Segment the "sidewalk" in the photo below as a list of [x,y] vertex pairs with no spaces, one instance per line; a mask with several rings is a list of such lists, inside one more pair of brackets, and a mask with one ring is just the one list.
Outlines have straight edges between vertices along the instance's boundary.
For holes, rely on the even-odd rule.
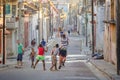
[[90,60],[90,63],[94,65],[99,71],[103,72],[106,76],[110,78],[110,80],[120,80],[120,76],[117,75],[117,70],[116,70],[114,65],[110,63],[103,60]]

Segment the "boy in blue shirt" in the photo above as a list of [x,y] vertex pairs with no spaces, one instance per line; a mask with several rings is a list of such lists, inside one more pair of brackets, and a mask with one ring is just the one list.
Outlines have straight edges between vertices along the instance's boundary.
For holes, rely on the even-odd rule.
[[17,66],[22,66],[22,62],[24,51],[23,45],[21,44],[19,40],[17,41],[18,45],[18,49],[17,62]]

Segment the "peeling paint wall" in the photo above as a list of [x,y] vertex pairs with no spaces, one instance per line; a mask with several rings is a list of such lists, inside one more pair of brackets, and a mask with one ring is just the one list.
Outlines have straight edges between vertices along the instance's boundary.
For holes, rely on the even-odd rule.
[[[112,63],[116,65],[116,25],[108,22],[108,23],[105,24],[104,40],[104,56],[105,60]],[[106,16],[105,20],[108,21],[116,19],[115,18],[115,13],[116,15],[115,10],[115,3],[114,5],[115,1],[114,0],[108,1],[109,0],[106,1],[106,5],[105,8],[106,6],[105,16],[106,14],[105,18]]]

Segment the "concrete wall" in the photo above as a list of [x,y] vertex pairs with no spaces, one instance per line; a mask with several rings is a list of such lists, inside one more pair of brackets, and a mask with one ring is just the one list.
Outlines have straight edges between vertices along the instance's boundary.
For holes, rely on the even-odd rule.
[[9,55],[18,53],[17,52],[17,47],[16,49],[17,45],[17,42],[16,44],[17,38],[17,31],[15,30],[9,30],[10,32],[11,33],[5,36],[7,36],[6,39],[6,44],[7,44],[6,48],[8,56]]
[[105,12],[105,8],[102,6],[98,6],[97,9],[97,19],[96,32],[96,49],[99,50],[103,50],[103,39],[104,25],[103,20],[105,20],[105,16],[104,18],[105,14],[104,15]]
[[[104,56],[105,60],[110,62],[116,65],[116,25],[115,24],[107,23],[109,24],[105,24],[104,40],[104,45],[105,43],[104,48]],[[104,19],[108,20],[115,19],[115,5],[112,5],[116,2],[113,0],[112,0],[112,4],[111,1],[106,1],[106,10],[105,15],[106,13],[106,18]]]
[[31,14],[29,25],[29,35],[30,35],[29,39],[29,43],[31,46],[31,41],[34,39],[36,39],[37,45],[39,43],[38,38],[39,34],[38,36],[38,30],[36,28],[38,24],[38,14],[37,13],[32,15]]

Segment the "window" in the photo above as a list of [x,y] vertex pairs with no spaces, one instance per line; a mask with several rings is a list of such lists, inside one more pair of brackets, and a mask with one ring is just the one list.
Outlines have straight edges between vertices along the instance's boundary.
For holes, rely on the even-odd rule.
[[10,14],[10,4],[6,4],[6,14]]

